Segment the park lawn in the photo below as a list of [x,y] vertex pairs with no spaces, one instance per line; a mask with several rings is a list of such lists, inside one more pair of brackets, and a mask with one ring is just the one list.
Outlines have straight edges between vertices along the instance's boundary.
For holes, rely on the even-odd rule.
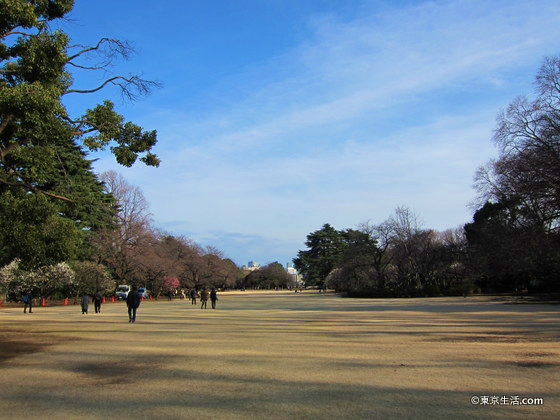
[[[142,302],[136,323],[129,324],[124,302],[104,304],[101,313],[82,315],[78,306],[37,307],[32,314],[23,314],[20,308],[0,308],[0,419],[36,418],[41,419],[222,419],[557,419],[560,412],[560,306],[548,304],[513,304],[503,299],[488,297],[411,299],[348,299],[332,294],[277,292],[221,293],[217,310],[203,310],[186,300]],[[544,405],[472,405],[471,396],[543,398]]]

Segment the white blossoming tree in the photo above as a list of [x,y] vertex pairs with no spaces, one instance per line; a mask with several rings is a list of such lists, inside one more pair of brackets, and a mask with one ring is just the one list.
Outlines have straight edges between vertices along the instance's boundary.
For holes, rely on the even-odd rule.
[[16,259],[0,269],[0,292],[13,300],[17,300],[24,293],[30,291],[36,296],[48,297],[56,292],[60,292],[72,286],[75,276],[74,271],[65,263],[61,263],[49,266],[42,267],[33,271],[27,271],[20,268],[20,260]]
[[70,289],[74,285],[75,273],[67,263],[63,262],[58,264],[42,267],[35,272],[37,277],[35,284],[40,296],[50,296],[57,292],[63,292]]
[[77,297],[80,294],[86,294],[91,295],[97,292],[104,294],[115,291],[115,282],[111,277],[104,266],[93,262],[85,261],[81,262],[74,262],[72,265],[75,275],[73,289]]

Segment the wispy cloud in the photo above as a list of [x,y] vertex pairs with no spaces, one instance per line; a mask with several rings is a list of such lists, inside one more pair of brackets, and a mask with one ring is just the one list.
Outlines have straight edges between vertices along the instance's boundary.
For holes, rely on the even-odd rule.
[[494,153],[490,138],[496,112],[529,84],[542,55],[554,54],[559,33],[560,2],[542,1],[537,8],[530,1],[431,1],[404,8],[384,9],[382,14],[373,5],[362,15],[349,20],[333,14],[312,17],[309,22],[310,37],[283,54],[231,78],[235,86],[222,83],[219,92],[210,90],[205,101],[220,97],[214,108],[201,103],[203,111],[161,109],[152,116],[159,128],[163,166],[156,171],[142,168],[126,170],[135,183],[140,183],[149,198],[156,220],[180,230],[184,228],[172,222],[186,219],[191,235],[210,241],[237,259],[273,260],[297,251],[285,248],[299,242],[302,248],[306,234],[329,221],[341,228],[353,226],[368,218],[378,222],[386,218],[395,206],[405,204],[415,208],[430,227],[443,228],[466,222],[469,216],[466,205],[474,195],[470,187],[474,169]]

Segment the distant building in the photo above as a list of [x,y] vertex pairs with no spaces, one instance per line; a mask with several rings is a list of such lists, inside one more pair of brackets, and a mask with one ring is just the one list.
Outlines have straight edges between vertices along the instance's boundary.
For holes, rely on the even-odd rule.
[[300,284],[302,280],[302,277],[300,273],[295,269],[291,263],[287,263],[286,266],[286,270],[288,274],[292,277],[293,281],[297,283],[298,284]]
[[255,271],[260,269],[260,264],[254,261],[249,261],[247,266],[243,266],[242,269],[242,270],[247,271]]

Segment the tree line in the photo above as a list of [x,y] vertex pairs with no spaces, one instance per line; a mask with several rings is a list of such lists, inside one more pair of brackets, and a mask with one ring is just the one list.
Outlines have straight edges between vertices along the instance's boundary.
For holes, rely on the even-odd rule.
[[297,286],[294,280],[279,262],[275,261],[245,275],[237,281],[237,288],[242,289],[278,289],[291,288]]
[[321,287],[332,287],[353,296],[429,296],[466,294],[474,291],[491,292],[560,292],[560,57],[546,57],[536,76],[534,98],[518,97],[499,115],[493,140],[499,148],[499,156],[479,168],[475,175],[476,196],[472,221],[459,228],[441,232],[423,228],[414,212],[405,207],[398,207],[392,216],[378,224],[363,223],[356,229],[337,230],[328,224],[307,236],[306,249],[299,251],[293,265],[303,274],[307,283]]
[[[112,86],[127,100],[135,100],[159,85],[138,76],[111,73],[115,61],[135,53],[129,43],[105,37],[93,45],[76,45],[64,31],[51,29],[72,10],[73,0],[15,0],[4,3],[0,19],[0,268],[0,292],[15,293],[22,288],[35,288],[40,295],[77,293],[100,288],[108,290],[116,283],[144,285],[157,294],[165,287],[165,278],[176,278],[183,287],[209,286],[226,287],[280,287],[288,281],[274,264],[246,276],[215,247],[201,247],[188,238],[164,233],[152,226],[146,202],[139,189],[128,185],[117,173],[94,174],[88,152],[109,149],[119,164],[129,167],[138,161],[158,167],[159,159],[152,151],[157,142],[156,130],[145,130],[121,116],[108,99],[73,115],[63,103],[67,95],[86,95]],[[353,295],[406,296],[467,293],[471,291],[559,291],[560,265],[560,58],[548,57],[537,73],[533,98],[518,97],[499,115],[494,140],[499,148],[499,157],[480,167],[475,176],[477,195],[473,220],[461,228],[440,232],[423,228],[412,211],[402,206],[393,215],[379,224],[364,223],[357,228],[338,231],[329,225],[307,236],[307,250],[300,251],[294,263],[309,285],[329,285]],[[100,72],[106,78],[96,86],[79,86],[83,72]]]
[[[224,257],[221,251],[211,246],[203,247],[186,237],[173,235],[159,230],[152,223],[147,202],[141,190],[127,182],[123,176],[114,171],[107,171],[98,176],[104,191],[113,201],[114,213],[110,224],[89,231],[86,239],[76,244],[86,258],[78,259],[69,254],[58,262],[47,260],[43,264],[30,265],[39,259],[24,259],[27,254],[13,242],[13,259],[8,263],[11,257],[4,257],[4,266],[0,268],[0,288],[10,300],[16,300],[25,292],[31,290],[39,296],[62,299],[71,296],[77,297],[81,294],[93,294],[99,291],[107,295],[112,295],[117,284],[125,284],[146,287],[155,297],[182,289],[220,288],[265,289],[290,287],[294,285],[293,280],[278,262],[268,264],[256,271],[245,273],[230,259]],[[44,243],[45,249],[49,248],[49,243]],[[29,224],[30,229],[36,228]]]
[[[152,224],[146,199],[139,188],[131,185],[118,173],[110,171],[101,174],[100,181],[104,186],[103,190],[113,199],[115,210],[111,222],[105,226],[87,230],[87,236],[74,245],[80,252],[61,255],[59,261],[48,259],[26,258],[30,253],[20,248],[16,242],[12,242],[12,255],[3,257],[4,266],[0,270],[0,286],[10,299],[17,299],[25,290],[33,290],[37,295],[58,298],[73,296],[83,293],[92,294],[98,291],[112,295],[117,284],[126,284],[145,287],[156,297],[162,293],[181,288],[198,288],[205,287],[228,288],[235,287],[243,277],[243,273],[232,260],[225,258],[217,248],[203,247],[183,236],[176,236],[160,231]],[[46,250],[50,247],[50,243],[42,243]],[[28,225],[29,230],[37,226]]]

